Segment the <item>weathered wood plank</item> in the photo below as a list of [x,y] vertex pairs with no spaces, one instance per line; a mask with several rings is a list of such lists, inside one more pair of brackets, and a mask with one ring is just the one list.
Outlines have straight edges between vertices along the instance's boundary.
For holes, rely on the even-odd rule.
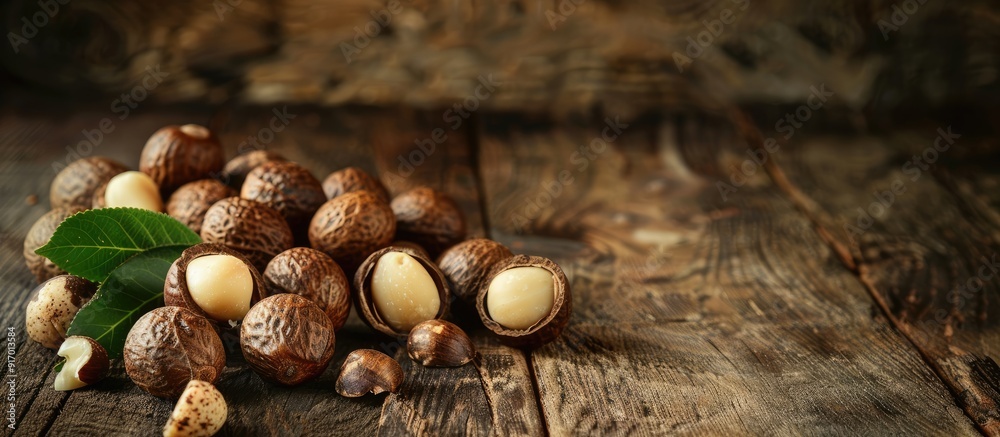
[[531,354],[548,430],[552,435],[701,433],[714,434],[795,434],[807,429],[820,434],[925,434],[976,435],[975,428],[912,346],[881,318],[872,318],[872,301],[862,286],[814,232],[810,223],[764,179],[760,186],[748,185],[727,203],[719,198],[713,179],[726,172],[725,156],[742,155],[740,141],[729,131],[684,120],[678,129],[673,123],[632,125],[604,149],[600,140],[604,124],[598,120],[588,128],[534,124],[515,118],[486,118],[480,143],[486,206],[494,234],[517,250],[554,257],[566,270],[572,282],[575,313],[563,337]]
[[[975,190],[967,182],[951,191],[938,180],[954,181],[949,172],[934,165],[952,153],[962,155],[963,141],[976,141],[967,137],[938,140],[939,151],[933,149],[936,139],[948,126],[896,133],[884,138],[856,137],[814,137],[801,147],[777,156],[778,165],[771,170],[786,182],[785,189],[810,214],[853,263],[861,279],[896,326],[911,339],[951,389],[963,408],[984,433],[1000,436],[1000,369],[994,359],[1000,355],[1000,330],[997,326],[1000,283],[995,279],[1000,248],[1000,221],[988,200],[994,194],[988,189]],[[989,184],[990,175],[961,171],[967,177]]]
[[[455,369],[431,369],[415,364],[406,357],[405,345],[398,343],[396,358],[400,361],[407,376],[407,389],[399,396],[388,397],[378,433],[385,436],[408,435],[540,435],[543,428],[525,355],[521,351],[500,345],[482,327],[469,332],[483,357],[480,363]],[[485,235],[480,206],[479,192],[470,148],[469,121],[456,126],[442,122],[440,113],[416,111],[399,111],[374,119],[372,140],[378,173],[394,195],[419,185],[426,185],[445,191],[457,200],[467,218],[470,237]]]

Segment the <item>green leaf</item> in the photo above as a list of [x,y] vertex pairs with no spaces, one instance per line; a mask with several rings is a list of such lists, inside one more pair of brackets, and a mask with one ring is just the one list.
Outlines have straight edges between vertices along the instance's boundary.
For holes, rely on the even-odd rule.
[[121,264],[131,257],[153,248],[169,246],[189,246],[201,243],[200,237],[180,222],[165,214],[134,208],[102,208],[78,213],[64,220],[58,227],[48,243],[35,251],[69,273],[96,282],[102,282]]
[[98,290],[94,298],[79,311],[67,331],[67,335],[80,335],[90,337],[102,345],[107,351],[109,358],[121,358],[126,336],[133,325],[141,316],[154,309],[163,306],[163,289],[166,275],[171,265],[188,246],[169,246],[149,250],[133,257],[122,264],[110,274]]

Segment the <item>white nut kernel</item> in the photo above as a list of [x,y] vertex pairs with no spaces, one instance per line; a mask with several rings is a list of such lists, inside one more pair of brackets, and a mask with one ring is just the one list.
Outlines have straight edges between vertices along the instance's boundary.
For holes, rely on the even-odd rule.
[[105,207],[134,207],[158,212],[162,212],[164,206],[159,191],[159,187],[153,179],[144,173],[136,171],[128,171],[115,176],[109,181],[105,190]]
[[66,391],[78,389],[101,380],[107,372],[109,367],[109,360],[106,352],[102,346],[90,338],[79,336],[71,336],[64,341],[57,352],[58,356],[67,358],[62,368],[56,375],[53,388],[58,391]]
[[235,321],[242,320],[250,308],[253,294],[253,278],[247,265],[241,260],[233,256],[221,254],[202,256],[191,260],[187,267],[186,280],[190,296],[198,306],[202,310],[212,319],[224,321]]
[[185,388],[163,430],[164,437],[176,437],[211,436],[217,433],[223,426],[228,416],[228,410],[225,400],[220,392],[210,383],[192,379]]
[[554,279],[552,273],[545,269],[538,267],[515,267],[497,274],[489,285],[486,298],[486,306],[491,318],[501,325],[509,329],[520,330],[528,329],[551,313],[553,307],[555,294]]
[[441,304],[437,286],[425,268],[410,255],[400,252],[388,252],[377,261],[371,280],[371,295],[379,316],[391,327],[400,332],[409,332],[417,323],[436,318]]

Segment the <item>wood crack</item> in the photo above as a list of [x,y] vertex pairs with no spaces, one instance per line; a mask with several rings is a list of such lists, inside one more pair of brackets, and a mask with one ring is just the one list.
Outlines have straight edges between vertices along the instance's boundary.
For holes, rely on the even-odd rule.
[[[988,423],[981,423],[977,420],[974,406],[962,401],[963,389],[952,382],[940,365],[916,339],[908,325],[900,321],[892,312],[888,304],[870,278],[866,261],[855,258],[845,244],[837,239],[827,228],[825,224],[832,221],[817,203],[788,179],[784,171],[775,163],[775,159],[768,159],[763,166],[770,179],[791,204],[807,218],[819,236],[830,248],[845,268],[854,274],[892,327],[904,337],[938,378],[949,390],[955,403],[975,426],[978,431],[985,435],[1000,435],[1000,424],[995,421]],[[757,126],[745,112],[737,109],[731,113],[731,118],[739,133],[751,148],[763,148],[763,137]]]

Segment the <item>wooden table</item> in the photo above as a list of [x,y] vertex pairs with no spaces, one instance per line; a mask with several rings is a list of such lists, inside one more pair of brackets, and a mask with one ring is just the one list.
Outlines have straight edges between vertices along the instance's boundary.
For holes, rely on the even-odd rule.
[[[289,107],[294,119],[265,146],[307,166],[319,177],[350,164],[378,173],[393,193],[421,183],[440,188],[459,199],[475,236],[490,236],[521,252],[551,257],[564,267],[572,283],[574,314],[559,340],[531,352],[504,347],[481,329],[471,332],[483,358],[480,366],[431,370],[412,363],[395,341],[375,335],[354,317],[338,336],[335,361],[319,379],[292,389],[264,383],[235,355],[219,383],[231,409],[224,435],[381,435],[778,434],[1000,435],[1000,370],[992,358],[1000,355],[1000,288],[990,269],[1000,247],[1000,174],[979,168],[991,159],[966,153],[974,140],[967,136],[913,181],[905,161],[934,143],[935,126],[876,136],[835,137],[802,131],[763,164],[746,166],[748,145],[726,121],[704,116],[657,115],[634,121],[596,119],[552,121],[513,115],[476,114],[456,125],[440,111],[389,111],[364,108],[328,109]],[[0,326],[16,328],[15,368],[0,368],[0,380],[15,380],[17,435],[152,435],[158,433],[174,405],[135,388],[117,362],[110,377],[94,387],[67,393],[53,391],[55,353],[27,340],[23,330],[26,298],[35,284],[21,257],[22,241],[29,226],[45,211],[54,165],[106,116],[116,125],[92,151],[134,165],[145,139],[161,125],[185,122],[205,123],[220,133],[229,153],[269,124],[273,108],[139,108],[122,121],[104,107],[34,111],[17,107],[0,111],[0,228],[2,232]],[[407,375],[401,393],[346,400],[332,390],[338,368],[348,352],[364,346],[393,352]],[[845,224],[857,225],[859,207],[878,212],[872,192],[889,190],[897,178],[905,189],[856,236]],[[743,166],[751,176],[723,198],[718,187]],[[433,137],[435,128],[448,139],[424,152],[414,142]],[[979,276],[982,289],[948,295],[948,291]]]

